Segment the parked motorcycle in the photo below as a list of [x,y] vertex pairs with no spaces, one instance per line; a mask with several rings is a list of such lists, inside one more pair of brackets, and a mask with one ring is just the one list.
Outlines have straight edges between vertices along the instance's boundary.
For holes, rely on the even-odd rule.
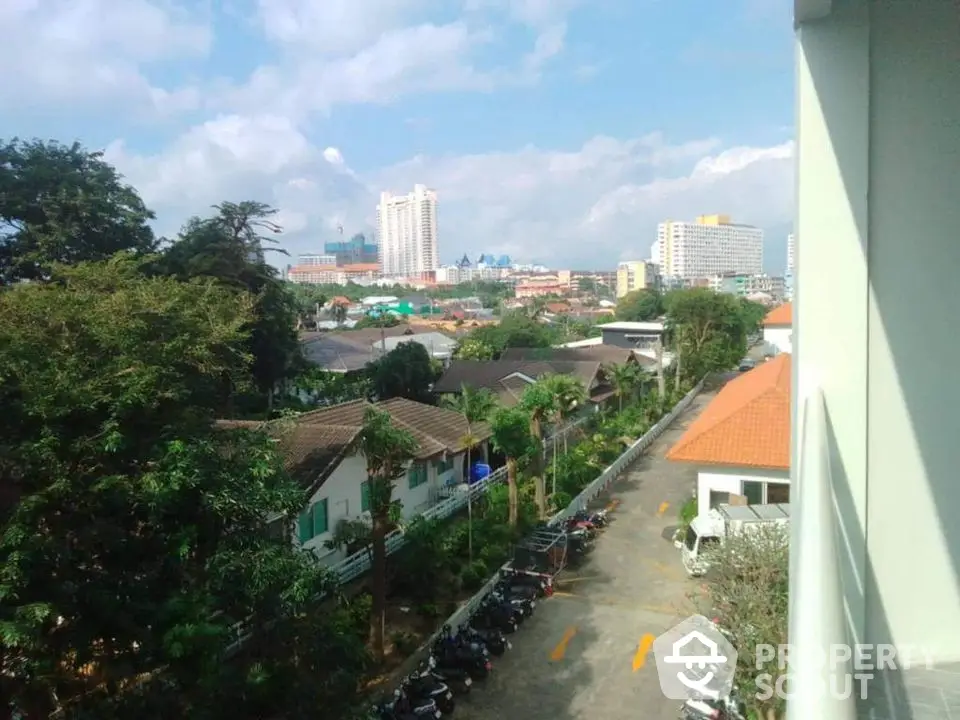
[[503,573],[503,581],[511,587],[523,586],[524,587],[531,587],[536,589],[538,597],[543,597],[551,595],[553,591],[552,583],[545,576],[541,575],[513,570],[508,570]]
[[455,708],[455,703],[452,692],[448,685],[438,680],[429,673],[418,673],[412,674],[405,679],[402,684],[403,691],[410,697],[416,700],[433,700],[442,714],[447,715],[452,714]]
[[504,654],[506,650],[511,648],[512,646],[499,629],[493,628],[481,631],[475,629],[467,623],[459,628],[458,636],[469,642],[476,642],[481,643],[488,649],[490,653],[496,656],[500,656]]
[[[447,665],[437,665],[437,658],[432,655],[427,659],[426,666],[426,670],[434,677],[441,682],[446,684],[456,695],[466,695],[473,684],[473,679],[468,671],[459,666]],[[421,673],[425,668],[421,667]]]
[[434,646],[433,653],[438,668],[458,668],[466,671],[473,680],[485,679],[492,668],[492,664],[489,659],[489,651],[480,645],[461,643],[445,634]]
[[688,699],[681,707],[681,720],[746,720],[746,706],[738,696],[735,688],[729,696],[717,699]]
[[407,694],[402,687],[394,691],[394,700],[392,706],[388,706],[397,720],[437,720],[443,716],[434,699],[414,698]]
[[518,628],[519,622],[513,609],[501,603],[492,602],[488,597],[481,605],[471,619],[471,626],[479,631],[497,630],[507,634],[515,633]]

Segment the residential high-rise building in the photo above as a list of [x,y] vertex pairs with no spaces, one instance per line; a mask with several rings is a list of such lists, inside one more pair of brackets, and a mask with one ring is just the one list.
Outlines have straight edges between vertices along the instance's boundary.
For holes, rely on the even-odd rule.
[[395,195],[383,191],[377,210],[379,245],[379,262],[384,275],[410,276],[436,270],[439,265],[437,226],[437,194],[423,185],[417,184],[409,195]]
[[732,223],[729,216],[722,215],[699,216],[695,222],[666,221],[658,226],[658,236],[653,248],[658,256],[653,259],[660,265],[660,272],[663,277],[690,279],[708,277],[732,272],[750,275],[762,274],[763,256],[763,230],[752,226]]
[[625,261],[618,264],[616,276],[616,298],[621,298],[631,292],[642,289],[659,289],[659,277],[658,266],[652,262],[642,261]]
[[795,270],[795,237],[793,233],[788,235],[787,242],[787,252],[786,273],[789,275],[793,275]]

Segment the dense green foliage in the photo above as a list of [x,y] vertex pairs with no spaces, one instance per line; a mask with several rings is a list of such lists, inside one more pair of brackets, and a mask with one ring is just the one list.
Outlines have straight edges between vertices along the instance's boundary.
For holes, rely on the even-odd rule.
[[124,184],[114,168],[102,160],[102,153],[88,152],[77,144],[67,146],[54,142],[14,140],[7,142],[0,141],[0,285],[47,277],[54,264],[104,260],[121,250],[149,252],[155,248],[155,239],[148,223],[153,217],[133,188]]
[[[143,203],[96,154],[48,143],[14,143],[2,148],[0,213],[4,232],[0,262],[7,287],[0,291],[0,561],[0,686],[6,704],[31,718],[45,718],[54,710],[75,718],[262,718],[274,714],[304,718],[323,708],[335,717],[354,705],[358,682],[369,662],[365,643],[367,612],[339,598],[328,576],[309,554],[298,553],[266,518],[286,526],[304,503],[303,489],[286,474],[274,441],[255,431],[221,429],[212,421],[248,397],[266,409],[275,384],[297,372],[296,307],[265,261],[262,233],[277,233],[270,208],[258,203],[221,204],[209,219],[191,219],[174,242],[156,255]],[[232,651],[239,620],[250,634],[241,655]],[[321,590],[329,593],[322,614],[314,606]]]

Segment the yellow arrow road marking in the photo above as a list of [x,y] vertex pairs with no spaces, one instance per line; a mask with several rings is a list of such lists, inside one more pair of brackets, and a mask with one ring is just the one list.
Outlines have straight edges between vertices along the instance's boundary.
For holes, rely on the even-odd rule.
[[576,625],[567,628],[562,638],[551,654],[551,661],[561,661],[564,657],[570,640],[576,635],[577,631]]
[[657,517],[662,517],[665,513],[669,506],[669,502],[663,501],[660,505],[657,512]]
[[632,668],[633,672],[640,670],[645,664],[647,655],[655,640],[655,636],[647,632],[641,639],[638,647],[633,659]]

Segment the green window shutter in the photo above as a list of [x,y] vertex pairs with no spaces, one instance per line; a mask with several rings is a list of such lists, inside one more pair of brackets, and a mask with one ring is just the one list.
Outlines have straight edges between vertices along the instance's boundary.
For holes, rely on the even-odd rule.
[[313,536],[312,517],[311,508],[309,508],[302,513],[301,513],[298,519],[298,535],[300,543],[303,544],[309,541]]
[[370,482],[368,479],[361,484],[361,512],[366,512],[371,510]]
[[426,463],[414,463],[408,472],[409,484],[409,488],[412,489],[418,487],[426,482]]
[[328,531],[328,500],[325,498],[313,506],[313,533],[314,537],[318,536]]

